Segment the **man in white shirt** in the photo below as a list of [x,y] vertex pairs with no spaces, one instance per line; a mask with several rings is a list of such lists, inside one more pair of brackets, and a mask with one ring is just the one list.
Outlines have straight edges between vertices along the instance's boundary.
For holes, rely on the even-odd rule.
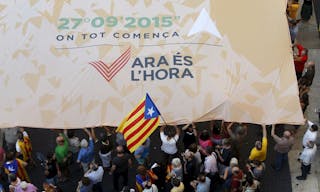
[[90,180],[93,184],[93,190],[96,191],[101,192],[103,191],[102,184],[103,177],[104,173],[104,170],[102,166],[98,166],[98,165],[94,163],[90,163],[90,169],[86,172],[84,176],[89,178]]
[[307,121],[307,130],[304,135],[303,138],[302,142],[303,146],[303,147],[307,147],[307,143],[308,141],[312,141],[315,142],[317,137],[318,126],[310,121]]
[[317,150],[317,148],[316,144],[312,141],[308,141],[306,146],[303,150],[301,154],[299,160],[300,158],[301,164],[301,169],[302,173],[301,176],[300,176],[295,177],[299,180],[304,180],[307,178],[307,174],[310,174],[311,165]]
[[210,187],[210,191],[215,191],[214,187],[216,183],[219,179],[218,169],[217,162],[217,155],[212,147],[208,147],[206,150],[207,154],[208,154],[206,158],[205,157],[204,166],[204,170],[207,175],[207,177],[209,177],[211,181]]
[[210,175],[214,175],[216,174],[218,170],[217,163],[217,156],[215,152],[213,151],[211,147],[210,146],[207,150],[208,155],[209,154],[206,158],[205,156],[204,166],[204,169],[205,173],[209,174]]

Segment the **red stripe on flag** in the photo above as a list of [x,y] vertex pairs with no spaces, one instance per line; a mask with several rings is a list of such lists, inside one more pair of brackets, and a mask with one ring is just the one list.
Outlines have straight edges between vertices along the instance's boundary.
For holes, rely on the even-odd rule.
[[142,124],[127,136],[124,138],[127,140],[129,140],[141,131],[142,129],[151,119],[146,119],[148,120],[144,120]]
[[135,115],[137,113],[144,107],[145,107],[145,100],[142,100],[144,101],[140,103],[138,107],[135,107],[137,108],[133,111],[131,113],[127,119],[129,119]]
[[[123,129],[123,134],[124,134],[128,131],[133,127],[134,127],[134,125],[138,123],[140,121],[144,119],[144,113],[143,113],[138,117],[136,119]],[[127,122],[129,119],[128,117],[128,119]]]
[[144,137],[149,133],[150,133],[151,130],[153,127],[154,129],[156,122],[157,124],[158,118],[156,118],[154,122],[149,126],[147,130],[145,130],[145,132],[139,136],[136,140],[129,145],[127,146],[129,150],[134,146]]

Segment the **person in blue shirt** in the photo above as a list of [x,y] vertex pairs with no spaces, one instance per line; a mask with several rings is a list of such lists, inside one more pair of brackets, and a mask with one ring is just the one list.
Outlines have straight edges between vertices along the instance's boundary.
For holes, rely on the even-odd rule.
[[147,165],[148,161],[149,154],[150,150],[150,140],[148,137],[147,140],[140,146],[135,150],[134,155],[139,165]]
[[88,166],[94,159],[94,138],[93,138],[95,135],[93,129],[91,129],[91,133],[86,127],[84,130],[87,134],[89,137],[89,143],[86,139],[82,139],[80,143],[80,146],[81,148],[78,154],[77,162],[80,163],[84,172],[87,172],[88,168]]

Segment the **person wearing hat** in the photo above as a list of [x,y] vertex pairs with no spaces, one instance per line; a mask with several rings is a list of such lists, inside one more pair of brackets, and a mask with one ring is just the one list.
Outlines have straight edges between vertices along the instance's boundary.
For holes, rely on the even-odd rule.
[[94,148],[93,133],[92,135],[93,129],[91,129],[91,133],[86,127],[85,129],[83,129],[87,134],[89,137],[89,144],[88,141],[86,139],[82,139],[80,143],[80,146],[81,148],[78,154],[77,163],[81,163],[82,168],[84,172],[87,172],[88,170],[88,166],[92,161],[93,163],[94,157]]

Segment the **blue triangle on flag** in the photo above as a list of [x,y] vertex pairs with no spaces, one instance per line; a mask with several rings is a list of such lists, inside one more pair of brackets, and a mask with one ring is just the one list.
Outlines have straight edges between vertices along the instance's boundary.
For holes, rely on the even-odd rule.
[[149,119],[158,117],[160,114],[159,110],[158,109],[148,94],[146,94],[145,104],[145,108],[144,117],[145,119]]

